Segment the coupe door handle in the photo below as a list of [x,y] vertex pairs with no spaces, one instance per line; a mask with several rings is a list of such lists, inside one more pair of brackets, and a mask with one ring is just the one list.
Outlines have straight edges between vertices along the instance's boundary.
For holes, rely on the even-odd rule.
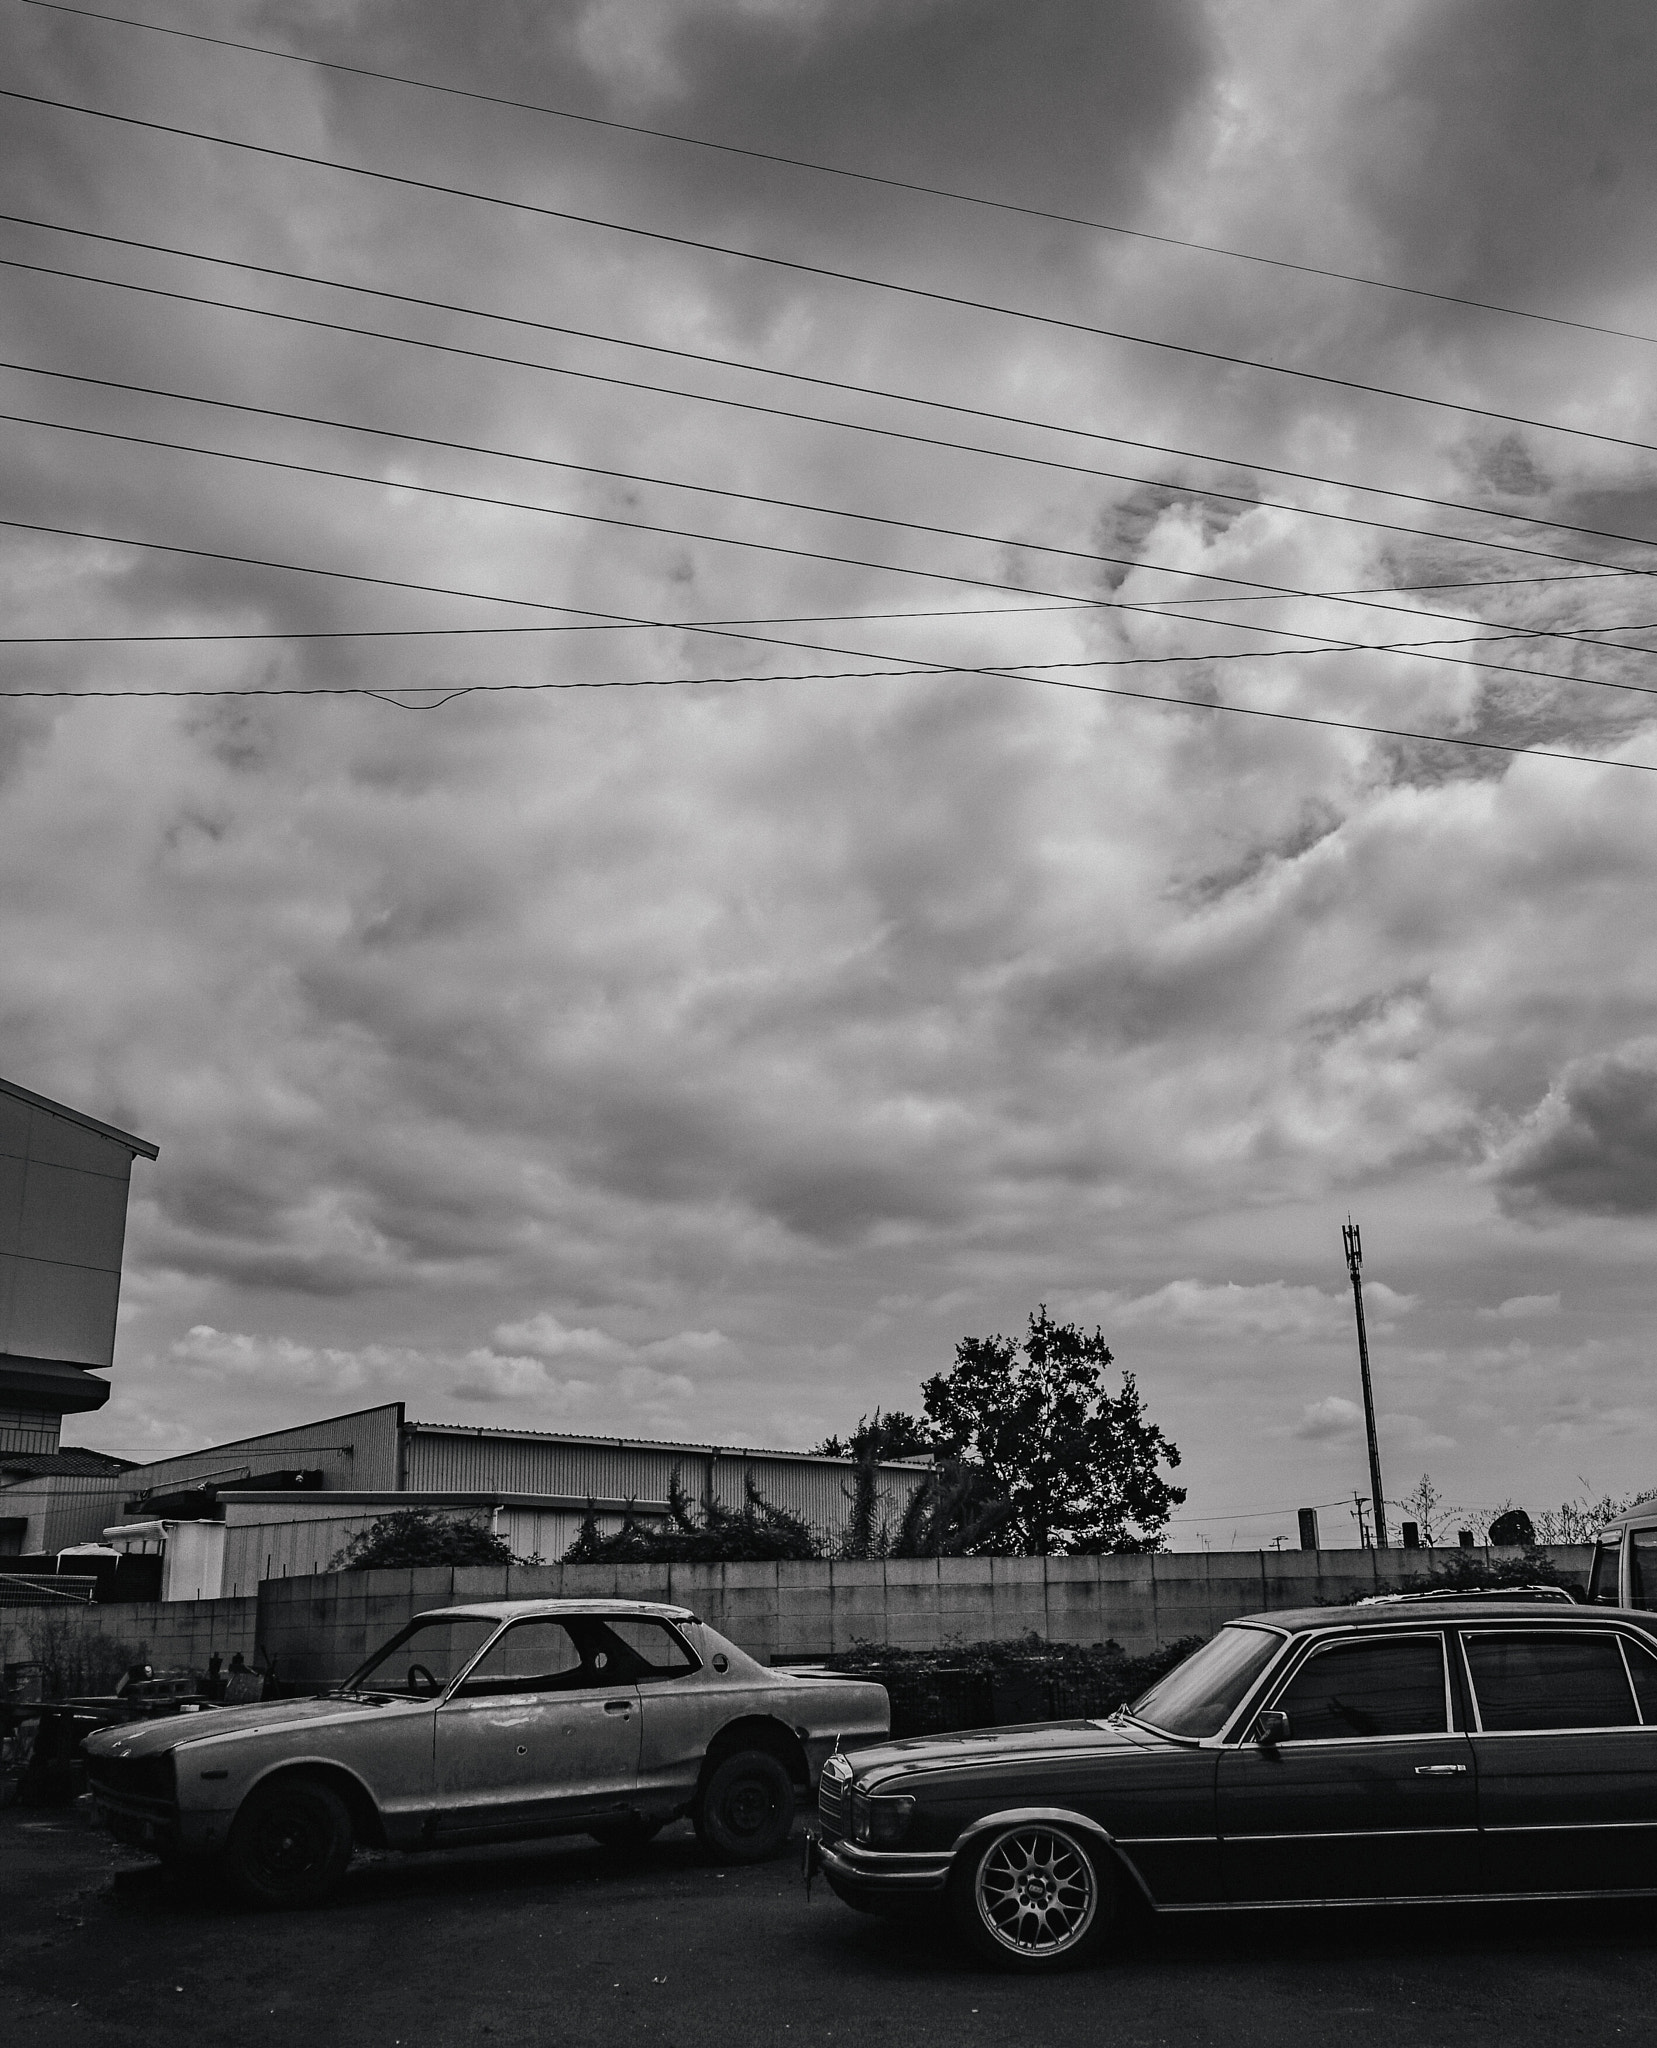
[[1468,1767],[1464,1764],[1440,1764],[1415,1767],[1415,1775],[1425,1777],[1447,1777],[1467,1774]]
[[632,1709],[632,1702],[628,1700],[611,1700],[606,1702],[604,1709],[606,1713],[628,1715]]

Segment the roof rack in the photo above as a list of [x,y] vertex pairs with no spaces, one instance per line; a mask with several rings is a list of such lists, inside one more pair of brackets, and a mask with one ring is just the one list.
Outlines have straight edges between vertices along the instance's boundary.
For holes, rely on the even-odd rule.
[[1355,1604],[1360,1606],[1454,1600],[1562,1601],[1568,1604],[1578,1604],[1572,1592],[1566,1587],[1544,1584],[1528,1584],[1523,1586],[1459,1588],[1447,1586],[1424,1590],[1400,1592],[1367,1596]]

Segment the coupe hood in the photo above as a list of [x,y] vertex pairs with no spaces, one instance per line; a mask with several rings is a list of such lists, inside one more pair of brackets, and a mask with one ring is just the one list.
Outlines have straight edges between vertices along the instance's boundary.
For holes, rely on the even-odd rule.
[[297,1699],[169,1717],[102,1730],[86,1739],[86,1753],[105,1758],[153,1757],[185,1744],[207,1746],[219,1740],[256,1737],[306,1725],[314,1728],[358,1720],[365,1714],[431,1713],[433,1702],[347,1697]]

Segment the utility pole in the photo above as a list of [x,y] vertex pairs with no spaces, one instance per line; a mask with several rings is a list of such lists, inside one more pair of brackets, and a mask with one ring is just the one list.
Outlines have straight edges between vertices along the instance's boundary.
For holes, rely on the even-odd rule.
[[1343,1245],[1353,1289],[1375,1528],[1376,1548],[1388,1548],[1385,1514],[1361,1281],[1361,1242],[1359,1230],[1349,1217],[1343,1229]]

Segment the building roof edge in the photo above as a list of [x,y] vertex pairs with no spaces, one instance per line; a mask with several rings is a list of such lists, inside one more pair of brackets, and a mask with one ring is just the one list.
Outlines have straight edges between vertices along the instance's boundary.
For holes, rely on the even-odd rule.
[[118,1142],[139,1156],[155,1160],[160,1152],[158,1145],[0,1077],[0,1092],[67,1119],[100,1135]]

